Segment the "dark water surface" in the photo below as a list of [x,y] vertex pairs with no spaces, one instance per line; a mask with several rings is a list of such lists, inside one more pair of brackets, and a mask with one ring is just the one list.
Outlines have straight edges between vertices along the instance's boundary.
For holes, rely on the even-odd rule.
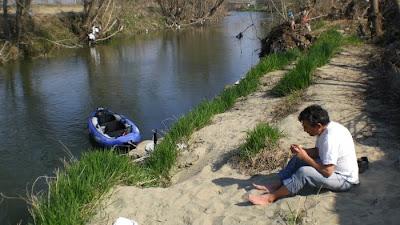
[[[51,176],[53,171],[62,164],[60,159],[67,157],[66,148],[76,157],[91,147],[88,137],[86,120],[90,112],[100,105],[128,116],[137,124],[145,139],[150,139],[152,128],[164,129],[180,116],[186,113],[204,99],[210,99],[222,91],[225,85],[234,83],[258,62],[259,37],[264,37],[267,30],[260,27],[260,21],[265,22],[267,16],[261,13],[243,13],[233,13],[213,26],[172,32],[168,31],[160,34],[147,34],[104,46],[97,46],[91,49],[63,50],[63,54],[53,58],[18,62],[0,68],[0,192],[7,196],[25,196],[38,176]],[[28,217],[25,203],[21,200],[3,199],[0,205],[0,224],[15,224],[21,220],[24,225],[27,221]],[[256,25],[247,30],[240,41],[234,37],[252,23]],[[35,191],[45,188],[43,182],[38,182]]]

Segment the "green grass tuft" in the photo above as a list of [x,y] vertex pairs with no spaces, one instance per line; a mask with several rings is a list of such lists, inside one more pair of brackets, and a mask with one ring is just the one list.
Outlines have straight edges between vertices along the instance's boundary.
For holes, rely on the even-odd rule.
[[248,133],[245,143],[239,148],[239,152],[238,154],[241,161],[250,159],[266,148],[271,149],[275,148],[278,144],[279,139],[284,135],[278,129],[278,128],[270,126],[269,124],[262,123],[257,125],[255,129]]
[[348,36],[343,39],[343,44],[346,45],[361,45],[365,42],[357,35],[350,35],[352,36]]

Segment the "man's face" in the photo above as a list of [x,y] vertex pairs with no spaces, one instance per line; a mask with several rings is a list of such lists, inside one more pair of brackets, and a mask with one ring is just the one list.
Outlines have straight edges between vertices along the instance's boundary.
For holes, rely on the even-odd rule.
[[322,131],[323,126],[319,123],[315,126],[312,126],[309,121],[303,120],[302,123],[303,128],[305,132],[309,134],[310,136],[314,136],[319,135],[319,134],[323,132]]

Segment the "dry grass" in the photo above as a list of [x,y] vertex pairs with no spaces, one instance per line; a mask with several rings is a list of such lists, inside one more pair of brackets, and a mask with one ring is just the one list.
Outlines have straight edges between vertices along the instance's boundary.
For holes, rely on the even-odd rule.
[[307,210],[305,206],[305,201],[308,199],[306,197],[305,200],[303,203],[304,205],[302,206],[300,206],[300,205],[302,201],[298,201],[298,205],[294,208],[292,210],[292,207],[288,204],[287,203],[288,209],[286,210],[282,210],[276,213],[276,214],[282,218],[286,225],[299,225],[308,224],[304,221],[307,217]]
[[125,27],[124,32],[126,35],[145,32],[150,32],[154,31],[159,30],[165,26],[165,22],[162,16],[158,5],[153,1],[137,0],[135,4],[125,1],[121,1],[121,6],[122,8],[121,15]]
[[83,10],[83,5],[34,5],[33,4],[32,9],[33,14],[37,14],[41,15],[46,14],[56,14],[66,12],[82,12]]
[[274,121],[278,121],[291,114],[297,111],[298,108],[303,101],[304,99],[304,90],[298,90],[285,97],[284,98],[274,109],[272,112],[272,120]]
[[[69,12],[82,12],[83,10],[83,5],[78,4],[76,5],[37,5],[35,4],[31,6],[33,15],[52,15],[60,13]],[[9,6],[9,12],[10,14],[14,14],[15,12],[15,7],[13,6]],[[1,15],[3,14],[1,13],[0,13]]]
[[241,160],[238,156],[234,156],[231,160],[231,164],[233,168],[237,169],[241,173],[251,175],[257,174],[262,171],[272,171],[278,168],[282,168],[287,161],[289,157],[289,153],[287,151],[283,150],[278,147],[274,149],[270,150],[272,149],[266,148],[259,153],[252,157],[248,160]]

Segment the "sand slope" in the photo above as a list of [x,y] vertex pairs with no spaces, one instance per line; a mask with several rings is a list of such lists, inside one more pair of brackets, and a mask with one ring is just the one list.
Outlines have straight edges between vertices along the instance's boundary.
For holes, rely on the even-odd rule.
[[346,193],[325,192],[318,194],[311,192],[278,201],[267,207],[253,206],[242,200],[241,196],[251,189],[251,182],[263,182],[277,178],[272,175],[250,177],[238,173],[230,167],[227,161],[231,155],[245,139],[246,132],[254,128],[257,123],[271,120],[271,112],[281,99],[269,96],[268,91],[285,71],[278,71],[264,77],[260,90],[241,100],[228,112],[215,116],[211,124],[192,135],[188,148],[182,152],[179,164],[180,171],[172,178],[174,184],[167,188],[142,188],[121,186],[115,188],[90,224],[111,224],[120,216],[136,220],[140,225],[163,224],[177,225],[187,224],[285,224],[284,217],[290,214],[288,208],[299,210],[306,209],[305,224],[397,224],[400,217],[400,166],[398,161],[400,144],[395,132],[395,123],[391,122],[389,117],[377,119],[390,110],[379,97],[378,92],[371,90],[372,79],[380,75],[367,66],[370,54],[376,50],[368,46],[361,47],[348,47],[334,57],[329,64],[317,70],[315,84],[308,88],[306,101],[302,104],[298,111],[279,122],[279,126],[287,135],[282,141],[283,146],[296,143],[311,147],[315,140],[302,131],[301,124],[297,122],[297,114],[306,106],[317,102],[329,110],[332,120],[340,122],[350,129],[355,139],[358,156],[368,156],[371,162],[369,170],[360,175],[361,185]]

